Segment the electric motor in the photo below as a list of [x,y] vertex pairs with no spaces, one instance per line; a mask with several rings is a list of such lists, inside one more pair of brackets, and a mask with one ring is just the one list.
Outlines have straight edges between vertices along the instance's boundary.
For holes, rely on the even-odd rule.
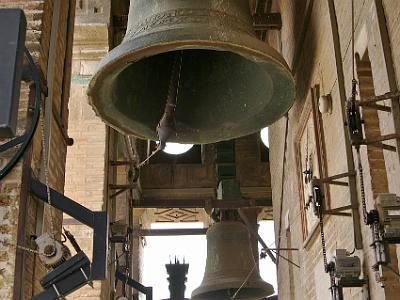
[[400,197],[398,197],[394,194],[379,194],[376,199],[376,206],[379,213],[379,218],[381,227],[383,230],[383,237],[387,242],[392,243],[400,243]]
[[344,249],[336,249],[335,254],[333,260],[335,264],[334,276],[337,278],[359,278],[361,273],[361,262],[359,256],[352,256]]

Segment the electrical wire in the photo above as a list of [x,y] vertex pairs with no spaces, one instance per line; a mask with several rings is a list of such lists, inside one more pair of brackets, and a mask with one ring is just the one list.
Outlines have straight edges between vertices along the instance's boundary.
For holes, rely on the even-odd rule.
[[41,89],[40,78],[39,73],[32,57],[27,48],[25,46],[24,53],[29,63],[32,73],[32,78],[35,84],[35,105],[34,110],[33,121],[32,125],[28,131],[25,135],[25,139],[11,160],[8,162],[4,168],[0,170],[0,180],[2,180],[15,166],[19,161],[25,152],[33,137],[39,122],[40,115],[41,99]]

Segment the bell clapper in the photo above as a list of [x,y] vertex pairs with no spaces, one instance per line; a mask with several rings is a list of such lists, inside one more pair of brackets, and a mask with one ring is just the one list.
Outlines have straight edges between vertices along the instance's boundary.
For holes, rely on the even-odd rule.
[[167,142],[172,135],[176,134],[176,129],[175,112],[178,100],[182,67],[183,51],[179,51],[179,54],[176,54],[172,68],[170,80],[164,113],[158,124],[156,129],[159,140],[159,145],[162,151],[165,147]]
[[176,55],[172,68],[170,81],[168,90],[166,103],[164,112],[157,126],[156,130],[159,141],[157,148],[142,162],[138,166],[139,168],[146,164],[151,158],[160,151],[164,150],[167,142],[171,136],[176,135],[175,112],[178,98],[180,83],[182,65],[183,51],[179,51],[179,54]]

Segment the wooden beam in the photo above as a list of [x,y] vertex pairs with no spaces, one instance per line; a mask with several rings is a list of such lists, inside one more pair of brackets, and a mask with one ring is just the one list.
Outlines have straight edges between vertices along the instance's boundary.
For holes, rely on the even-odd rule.
[[135,183],[131,184],[109,184],[109,189],[113,190],[120,189],[124,190],[129,189],[133,189],[137,188],[137,184]]
[[136,230],[134,231],[134,235],[143,236],[172,236],[193,235],[205,235],[208,229],[209,228],[181,228],[179,229],[142,229]]
[[264,31],[272,29],[278,29],[278,30],[282,28],[282,23],[281,14],[279,13],[257,13],[253,14],[253,26],[256,31]]
[[[346,96],[345,81],[343,66],[343,61],[341,52],[339,31],[334,0],[327,0],[328,7],[331,26],[331,30],[333,42],[335,57],[337,75],[338,85],[340,97],[342,124],[346,124],[346,114],[345,105],[347,98]],[[353,233],[354,239],[354,247],[357,249],[363,249],[360,214],[358,209],[359,205],[357,190],[357,185],[355,176],[351,176],[349,179],[350,203],[353,208],[352,211],[352,216],[354,229]],[[355,170],[353,154],[347,129],[343,128],[344,133],[346,136],[344,140],[347,162],[348,172],[353,173]]]
[[184,199],[174,198],[176,199],[168,198],[143,198],[140,200],[136,200],[134,204],[134,208],[213,208],[234,209],[246,207],[272,207],[272,197],[269,198],[250,199],[234,200],[220,200],[208,198],[202,198],[192,199],[188,198]]
[[295,46],[295,52],[292,63],[292,74],[296,74],[301,58],[305,43],[306,36],[307,32],[309,32],[308,28],[310,23],[311,17],[312,12],[314,4],[314,0],[307,0],[306,6],[305,8],[303,21],[301,27],[300,33],[298,41]]
[[[381,39],[379,45],[378,45],[382,50],[384,58],[387,76],[388,81],[390,90],[389,94],[392,94],[391,101],[391,106],[394,129],[396,134],[400,134],[400,107],[398,91],[398,86],[396,78],[396,73],[394,67],[393,56],[390,39],[386,23],[385,13],[383,5],[382,0],[375,0],[374,2],[378,19],[379,31]],[[395,141],[397,152],[397,156],[400,161],[400,138],[398,135]]]

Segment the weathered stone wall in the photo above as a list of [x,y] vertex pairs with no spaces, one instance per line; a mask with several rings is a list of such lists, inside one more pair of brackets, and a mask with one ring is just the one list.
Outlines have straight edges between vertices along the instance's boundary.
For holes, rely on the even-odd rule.
[[[324,271],[321,243],[317,223],[304,233],[304,219],[301,184],[304,179],[298,169],[298,147],[296,143],[298,139],[306,109],[311,100],[311,89],[318,84],[321,94],[331,94],[333,103],[332,113],[321,115],[327,175],[331,176],[348,171],[352,163],[348,164],[346,152],[346,130],[343,124],[342,106],[343,98],[351,96],[352,63],[351,38],[351,1],[336,0],[304,1],[312,4],[309,18],[305,18],[307,5],[301,5],[296,1],[280,0],[280,6],[283,22],[282,34],[282,53],[295,73],[297,85],[297,100],[287,116],[275,123],[270,130],[270,153],[274,215],[277,245],[281,247],[291,246],[300,250],[292,253],[292,259],[302,267],[299,269],[283,260],[279,261],[278,269],[279,299],[330,299],[329,285],[329,277]],[[382,94],[390,90],[378,22],[376,4],[382,1],[366,0],[355,0],[356,49],[361,59],[357,67],[361,95]],[[362,163],[364,168],[366,193],[368,209],[374,208],[374,197],[377,193],[390,192],[398,194],[399,160],[396,154],[370,147],[362,146]],[[371,242],[370,227],[364,226],[361,218],[362,247],[354,253],[362,259],[364,276],[368,278],[371,299],[397,299],[400,292],[400,282],[386,271],[386,288],[382,289],[375,279],[371,267],[374,263],[372,250],[369,246]],[[334,249],[345,248],[352,252],[354,248],[352,218],[341,216],[328,216],[324,218],[329,260],[332,256]],[[397,81],[399,81],[399,67],[397,43],[400,37],[400,24],[396,21],[399,13],[400,5],[395,1],[383,1]],[[366,135],[394,133],[390,113],[364,111]],[[328,207],[333,208],[351,204],[349,188],[341,186],[330,186]],[[345,289],[345,299],[366,299],[367,291],[361,288]],[[337,17],[340,44],[335,44],[332,28]],[[391,247],[392,267],[398,268],[395,249]],[[336,61],[335,50],[335,45],[339,46],[341,60]],[[340,78],[340,70],[337,66],[342,66],[344,71],[344,86]],[[329,11],[329,4],[333,4],[334,11]],[[372,66],[368,72],[368,59]],[[287,135],[285,140],[286,124],[288,124]],[[354,152],[354,166],[357,163]],[[384,105],[389,106],[389,100]],[[315,153],[315,148],[309,151]]]
[[[68,42],[73,35],[73,27],[70,22],[71,18],[70,12],[75,10],[75,0],[59,2],[60,10],[55,10],[55,1],[47,0],[26,1],[8,0],[1,0],[0,8],[22,8],[26,15],[28,26],[26,41],[26,45],[40,68],[49,89],[47,100],[41,99],[48,105],[52,105],[53,109],[45,116],[49,121],[46,131],[50,131],[48,156],[49,168],[49,180],[50,186],[63,193],[66,147],[65,131],[67,127],[68,110],[67,106],[69,90],[68,79],[71,68],[68,54],[70,50]],[[1,215],[0,264],[1,271],[0,278],[0,299],[30,299],[32,295],[42,290],[39,281],[46,271],[35,254],[16,249],[18,229],[20,235],[19,244],[26,247],[34,247],[31,237],[50,230],[50,215],[47,207],[44,211],[44,218],[40,217],[41,207],[34,198],[27,197],[22,190],[26,191],[29,177],[22,174],[29,174],[30,166],[35,176],[44,182],[43,172],[44,160],[41,138],[41,128],[39,125],[32,144],[28,149],[24,157],[25,162],[20,161],[6,178],[0,182]],[[26,126],[29,88],[27,84],[23,84],[21,90],[19,113],[18,133],[21,134]],[[13,154],[13,151],[1,154],[0,165],[4,166]],[[54,224],[60,231],[61,214],[54,211]],[[51,26],[57,13],[58,26]],[[52,36],[55,41],[51,43]]]

